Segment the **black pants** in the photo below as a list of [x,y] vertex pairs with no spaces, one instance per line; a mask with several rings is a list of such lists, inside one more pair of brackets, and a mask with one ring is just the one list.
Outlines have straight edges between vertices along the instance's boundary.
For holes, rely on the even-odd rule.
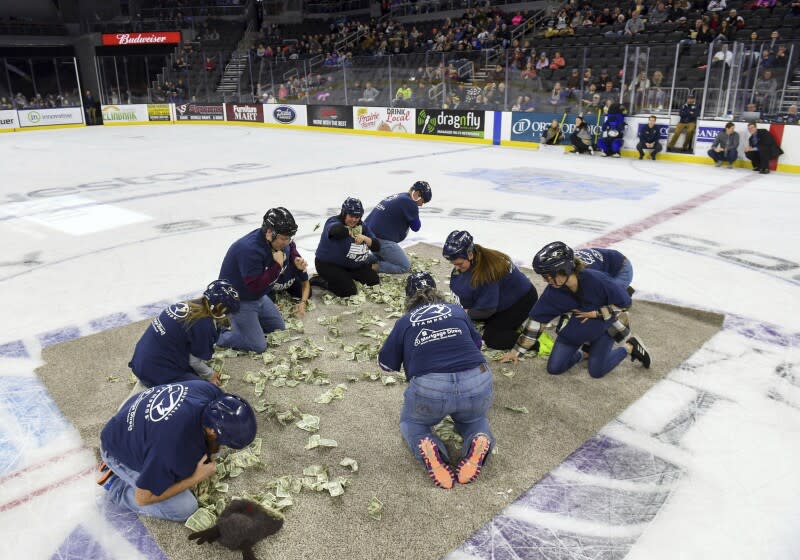
[[570,137],[571,142],[575,149],[579,153],[585,153],[589,151],[590,146],[584,143],[582,139],[578,135],[577,133],[573,132]]
[[760,152],[751,150],[752,151],[745,152],[745,156],[751,161],[753,168],[758,170],[769,169],[769,161],[764,158],[761,158]]
[[354,281],[370,286],[375,285],[379,283],[378,273],[372,269],[370,263],[358,269],[348,269],[338,265],[319,261],[315,258],[316,272],[328,282],[328,290],[338,297],[346,297],[354,295],[358,292]]
[[656,141],[654,144],[653,148],[649,148],[645,147],[644,143],[640,141],[636,147],[639,153],[640,157],[644,156],[644,149],[652,149],[651,156],[654,160],[655,157],[662,149],[660,142]]
[[483,335],[483,340],[489,348],[500,350],[507,350],[512,349],[519,336],[518,329],[528,316],[531,309],[538,299],[538,292],[533,285],[528,292],[510,307],[503,311],[495,313],[485,321],[485,327]]

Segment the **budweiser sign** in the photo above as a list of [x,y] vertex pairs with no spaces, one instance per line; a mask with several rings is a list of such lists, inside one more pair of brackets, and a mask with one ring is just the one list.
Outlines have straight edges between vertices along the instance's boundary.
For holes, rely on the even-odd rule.
[[102,45],[107,46],[136,45],[165,44],[178,44],[181,40],[181,31],[168,31],[166,32],[152,32],[130,33],[102,34]]

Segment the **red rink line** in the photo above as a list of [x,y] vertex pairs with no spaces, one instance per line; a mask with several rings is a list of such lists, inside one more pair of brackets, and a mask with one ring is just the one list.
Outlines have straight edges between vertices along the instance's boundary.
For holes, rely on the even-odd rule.
[[52,463],[57,462],[75,453],[84,449],[83,447],[75,447],[59,455],[54,456],[37,463],[28,466],[2,478],[0,478],[0,485],[1,485],[8,481],[21,476],[27,473],[44,467]]
[[77,473],[57,481],[44,487],[38,489],[26,495],[4,504],[0,505],[0,512],[2,512],[15,508],[41,495],[66,485],[79,479],[91,474],[95,471],[96,466],[91,466]]
[[700,195],[689,200],[670,207],[645,218],[582,244],[583,247],[595,247],[604,248],[624,240],[673,218],[681,215],[703,204],[720,197],[755,180],[759,177],[751,175]]

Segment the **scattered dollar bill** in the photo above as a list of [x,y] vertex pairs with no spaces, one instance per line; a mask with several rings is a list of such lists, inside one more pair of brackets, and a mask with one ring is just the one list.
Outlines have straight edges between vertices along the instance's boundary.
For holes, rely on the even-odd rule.
[[107,382],[114,383],[119,382],[120,378],[117,376],[113,375],[109,375],[108,377],[107,375]]
[[310,450],[319,447],[338,447],[338,444],[335,440],[331,439],[322,438],[319,434],[315,434],[310,436],[306,445],[305,444],[305,449]]
[[308,414],[303,414],[300,421],[295,424],[300,429],[311,432],[315,432],[319,430],[320,422],[320,417]]
[[368,505],[368,514],[370,518],[380,521],[382,518],[383,513],[384,505],[378,498],[373,496],[370,501]]
[[525,414],[529,414],[529,410],[524,406],[512,406],[506,405],[504,408],[512,411]]
[[354,458],[346,457],[340,461],[339,465],[345,467],[349,467],[353,472],[357,472],[359,467],[357,462]]

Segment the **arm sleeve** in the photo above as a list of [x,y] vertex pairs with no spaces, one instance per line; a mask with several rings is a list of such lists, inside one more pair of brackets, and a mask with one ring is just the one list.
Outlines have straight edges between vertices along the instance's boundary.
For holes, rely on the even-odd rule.
[[381,247],[381,245],[380,240],[376,237],[371,237],[371,242],[370,249],[372,252],[376,252],[380,251]]
[[409,227],[412,231],[416,232],[420,230],[421,226],[421,222],[420,222],[419,218],[416,218],[410,222],[409,223]]
[[378,365],[385,371],[400,371],[403,360],[403,344],[401,330],[398,323],[396,323],[387,339],[384,343],[378,355]]
[[482,344],[482,339],[480,334],[475,327],[471,321],[465,321],[471,337],[475,344],[478,350],[481,350]]
[[266,268],[258,275],[243,275],[243,279],[248,289],[255,294],[262,294],[269,286],[275,282],[280,275],[282,268],[278,263],[273,261],[273,262],[270,266]]
[[485,320],[495,314],[497,308],[481,308],[479,309],[473,308],[468,310],[468,314],[471,319],[481,321]]
[[302,258],[298,251],[294,242],[293,241],[290,245],[290,251],[289,249],[290,257],[290,261],[293,263],[296,258]]
[[349,232],[347,227],[343,224],[333,224],[329,230],[328,235],[329,238],[339,240],[344,239],[349,236]]
[[209,366],[204,361],[192,354],[190,354],[189,359],[189,364],[196,373],[200,377],[207,380],[211,378],[214,374],[214,370]]

